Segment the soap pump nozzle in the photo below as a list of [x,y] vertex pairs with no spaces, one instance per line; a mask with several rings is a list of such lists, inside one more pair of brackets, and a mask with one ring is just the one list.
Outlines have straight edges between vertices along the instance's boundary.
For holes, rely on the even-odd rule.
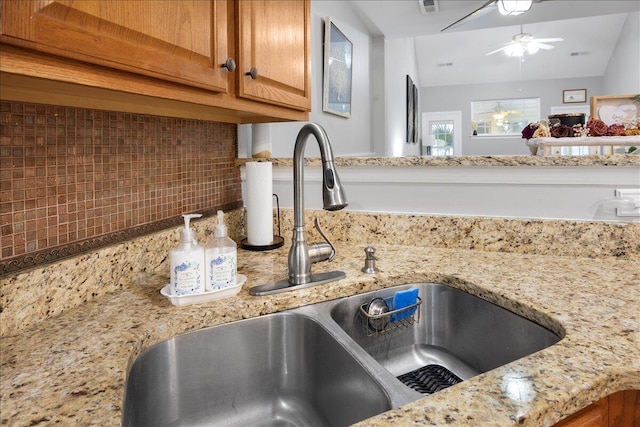
[[217,238],[226,237],[227,235],[227,227],[224,223],[224,213],[222,210],[218,210],[217,213],[217,220],[218,222],[215,228],[214,232],[214,236]]
[[195,239],[195,234],[194,230],[190,228],[190,220],[193,218],[198,218],[202,217],[202,214],[185,214],[181,216],[183,216],[185,224],[185,228],[181,232],[181,243],[185,244],[186,243],[190,244],[197,243]]

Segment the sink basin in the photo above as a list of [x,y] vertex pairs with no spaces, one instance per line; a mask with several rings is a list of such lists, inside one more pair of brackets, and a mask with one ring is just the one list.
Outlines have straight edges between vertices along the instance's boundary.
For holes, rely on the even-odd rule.
[[[409,378],[405,384],[424,394],[429,394],[412,383],[420,369],[427,367],[438,367],[457,378],[451,385],[533,353],[556,343],[562,338],[548,329],[503,308],[460,290],[442,284],[422,283],[413,285],[406,285],[346,298],[334,304],[331,310],[331,317],[357,344],[394,376]],[[359,313],[359,307],[371,301],[374,297],[389,298],[397,291],[417,286],[422,302],[415,314],[416,323],[407,327],[400,327],[386,333],[373,334]]]
[[136,426],[221,425],[228,426],[268,425],[281,426],[339,426],[348,425],[391,409],[392,405],[386,392],[372,376],[320,323],[304,314],[285,312],[218,326],[178,336],[144,350],[131,366],[126,387],[123,414],[123,426]]
[[[416,400],[462,381],[550,346],[562,339],[559,335],[512,312],[460,290],[441,284],[424,283],[395,287],[209,328],[175,337],[144,350],[132,364],[127,380],[123,409],[123,426],[250,426],[340,426],[349,425]],[[360,308],[375,298],[389,299],[396,291],[418,287],[421,303],[413,315],[405,319],[397,313],[389,312],[402,321],[388,323],[384,330],[371,332],[370,323],[360,315]]]

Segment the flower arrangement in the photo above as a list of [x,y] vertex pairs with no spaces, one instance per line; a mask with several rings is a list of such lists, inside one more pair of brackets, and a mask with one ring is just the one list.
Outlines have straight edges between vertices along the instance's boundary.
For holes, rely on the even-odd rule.
[[549,127],[546,120],[541,121],[537,123],[529,123],[522,131],[522,139],[553,137],[556,138],[579,137],[625,136],[633,136],[640,135],[640,127],[638,122],[634,124],[630,123],[621,124],[617,123],[608,126],[601,120],[590,117],[585,126],[579,124],[572,126],[564,125],[559,123]]

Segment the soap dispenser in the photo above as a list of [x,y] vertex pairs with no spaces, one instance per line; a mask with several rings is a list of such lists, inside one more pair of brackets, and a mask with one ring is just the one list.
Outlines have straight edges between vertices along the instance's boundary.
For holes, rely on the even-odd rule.
[[194,232],[190,227],[190,220],[193,218],[200,218],[202,214],[186,214],[182,215],[185,223],[185,228],[181,231],[179,244],[170,250],[170,269],[171,291],[172,295],[186,295],[203,293],[205,290],[205,262],[204,248],[197,243]]
[[224,222],[224,214],[222,210],[217,210],[217,217],[218,222],[214,231],[214,235],[205,247],[205,260],[206,278],[205,287],[206,291],[212,291],[234,286],[236,285],[237,265],[237,246],[235,242],[228,237],[227,228]]

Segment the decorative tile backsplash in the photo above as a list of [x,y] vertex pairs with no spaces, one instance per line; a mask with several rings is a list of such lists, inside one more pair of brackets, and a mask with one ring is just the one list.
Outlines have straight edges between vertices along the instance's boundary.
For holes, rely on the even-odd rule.
[[2,101],[0,105],[0,213],[1,235],[0,275],[16,270],[45,262],[178,224],[182,212],[214,212],[217,208],[230,209],[242,206],[240,174],[235,162],[237,145],[235,124],[58,106]]

